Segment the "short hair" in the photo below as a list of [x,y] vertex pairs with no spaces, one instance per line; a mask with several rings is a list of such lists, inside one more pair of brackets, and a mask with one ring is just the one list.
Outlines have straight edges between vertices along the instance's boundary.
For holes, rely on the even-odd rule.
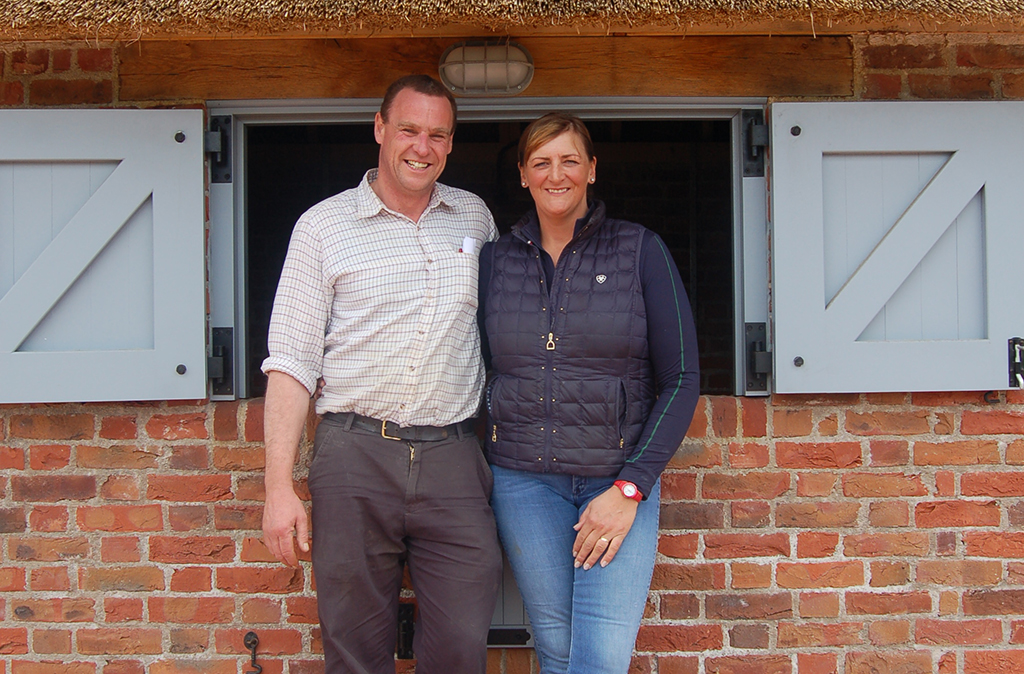
[[587,128],[580,118],[572,114],[561,112],[551,112],[533,121],[521,135],[518,146],[518,159],[520,166],[524,165],[527,158],[542,145],[568,131],[574,132],[583,142],[583,148],[589,161],[594,158],[594,147],[591,137]]
[[418,93],[434,97],[442,97],[448,100],[452,114],[452,132],[455,128],[457,117],[457,105],[453,94],[437,80],[427,75],[414,74],[401,77],[390,84],[386,91],[380,107],[380,113],[383,120],[387,122],[389,113],[395,98],[400,92],[406,89],[411,89]]

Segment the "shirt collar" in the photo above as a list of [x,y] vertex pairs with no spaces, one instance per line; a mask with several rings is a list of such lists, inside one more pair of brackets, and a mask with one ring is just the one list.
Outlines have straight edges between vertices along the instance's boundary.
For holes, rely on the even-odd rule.
[[[397,214],[385,205],[371,187],[372,183],[377,179],[378,169],[374,168],[367,171],[356,189],[357,197],[356,218],[367,218],[379,215],[382,211],[391,214]],[[423,216],[436,207],[443,206],[449,208],[454,205],[455,189],[440,183],[435,183],[427,206],[424,211]]]

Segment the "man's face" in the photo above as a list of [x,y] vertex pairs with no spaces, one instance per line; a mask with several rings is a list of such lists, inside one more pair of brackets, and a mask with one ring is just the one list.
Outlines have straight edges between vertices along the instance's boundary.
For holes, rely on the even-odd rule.
[[451,107],[446,98],[425,95],[405,88],[394,97],[386,122],[378,112],[375,118],[375,137],[380,146],[378,180],[384,180],[387,187],[405,197],[418,197],[429,194],[444,168],[447,156],[452,148],[452,131],[453,119]]

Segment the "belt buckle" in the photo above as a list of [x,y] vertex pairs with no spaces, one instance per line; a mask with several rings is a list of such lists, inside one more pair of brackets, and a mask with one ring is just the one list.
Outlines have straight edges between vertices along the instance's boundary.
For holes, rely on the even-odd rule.
[[403,438],[399,437],[390,436],[386,434],[386,425],[387,421],[383,420],[381,423],[381,436],[386,439],[399,441]]

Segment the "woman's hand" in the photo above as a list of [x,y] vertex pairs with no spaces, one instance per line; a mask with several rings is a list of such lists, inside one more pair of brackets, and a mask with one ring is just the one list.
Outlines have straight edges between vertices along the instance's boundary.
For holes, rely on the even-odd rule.
[[616,555],[635,518],[638,504],[635,500],[625,497],[617,487],[613,486],[597,497],[588,504],[574,528],[578,533],[573,545],[574,567],[589,570],[599,561],[602,567],[607,566]]

